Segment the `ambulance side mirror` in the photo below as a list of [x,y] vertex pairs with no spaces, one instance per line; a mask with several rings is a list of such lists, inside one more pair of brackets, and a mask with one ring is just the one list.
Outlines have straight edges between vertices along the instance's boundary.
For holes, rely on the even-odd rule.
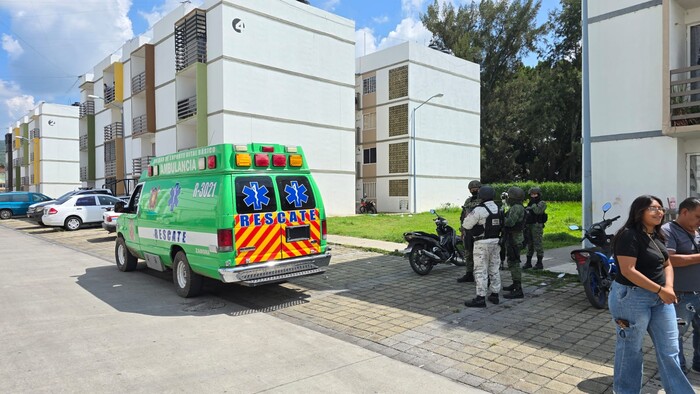
[[117,213],[121,213],[125,212],[125,204],[123,201],[119,201],[114,204],[114,212]]

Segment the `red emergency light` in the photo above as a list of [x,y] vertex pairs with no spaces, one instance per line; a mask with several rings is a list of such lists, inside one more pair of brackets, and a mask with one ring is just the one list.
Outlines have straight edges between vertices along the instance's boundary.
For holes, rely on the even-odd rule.
[[212,155],[207,157],[207,168],[210,169],[215,169],[216,167],[216,156],[214,155]]
[[269,155],[265,154],[255,154],[255,165],[258,167],[268,167],[270,163]]
[[272,160],[273,164],[273,166],[278,167],[282,167],[286,166],[286,155],[282,154],[273,154]]
[[272,146],[261,146],[262,152],[274,152],[274,147]]

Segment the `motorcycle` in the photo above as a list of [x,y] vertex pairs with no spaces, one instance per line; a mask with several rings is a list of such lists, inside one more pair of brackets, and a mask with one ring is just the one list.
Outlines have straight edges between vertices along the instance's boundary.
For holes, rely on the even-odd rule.
[[407,248],[403,250],[404,257],[408,258],[410,265],[414,272],[420,275],[427,275],[436,264],[445,263],[453,264],[459,266],[464,266],[466,262],[463,242],[452,227],[448,225],[447,220],[436,213],[434,209],[429,212],[436,215],[435,221],[437,235],[420,231],[405,232],[403,235],[408,244]]
[[[592,224],[588,229],[584,230],[584,236],[581,241],[587,240],[595,246],[589,248],[572,250],[571,257],[576,264],[580,280],[583,285],[585,293],[592,306],[598,309],[606,308],[608,295],[611,286],[618,272],[618,268],[615,262],[611,248],[612,235],[605,232],[620,216],[605,220],[605,213],[610,210],[611,205],[608,201],[602,206],[603,220]],[[579,226],[570,226],[570,230],[580,230]]]
[[365,195],[361,200],[359,210],[360,213],[365,213],[376,214],[377,212],[374,202],[366,199]]

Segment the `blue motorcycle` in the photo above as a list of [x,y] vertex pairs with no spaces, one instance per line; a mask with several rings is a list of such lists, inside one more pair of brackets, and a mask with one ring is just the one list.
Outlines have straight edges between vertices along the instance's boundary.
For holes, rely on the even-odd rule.
[[[611,204],[608,202],[603,205],[603,220],[593,224],[584,231],[584,236],[581,241],[587,240],[595,246],[589,248],[572,250],[571,257],[576,264],[580,280],[584,287],[584,291],[591,305],[598,309],[607,308],[607,300],[610,288],[618,272],[618,268],[615,262],[611,248],[612,235],[606,233],[606,229],[610,227],[613,222],[620,218],[620,216],[605,220],[605,213],[611,209]],[[570,230],[580,230],[579,226],[570,226]]]

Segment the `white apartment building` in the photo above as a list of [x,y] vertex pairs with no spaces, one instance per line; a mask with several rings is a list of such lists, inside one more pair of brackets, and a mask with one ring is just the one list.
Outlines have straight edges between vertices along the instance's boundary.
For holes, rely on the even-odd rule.
[[12,191],[29,191],[42,193],[51,197],[57,197],[69,191],[77,189],[81,184],[79,180],[78,121],[78,107],[46,103],[41,103],[21,119],[16,121],[15,126],[8,129],[8,133],[12,133],[13,145],[13,162],[8,164],[6,171],[13,171],[13,182]]
[[593,218],[598,217],[598,207],[608,200],[614,204],[614,214],[625,214],[634,198],[642,194],[653,194],[666,201],[673,199],[679,202],[689,196],[700,196],[697,189],[700,169],[700,47],[700,0],[619,1],[589,0],[590,110],[591,122],[592,192]]
[[354,213],[355,190],[354,63],[354,22],[294,0],[207,0],[199,9],[187,10],[184,4],[155,24],[150,35],[139,37],[124,44],[120,54],[110,55],[81,80],[80,138],[81,178],[85,186],[111,186],[119,194],[126,192],[134,183],[123,179],[137,179],[146,168],[151,157],[210,144],[264,142],[303,146],[309,165],[323,196],[326,209],[329,215],[345,215]]
[[356,128],[357,132],[356,167],[357,178],[356,197],[358,202],[363,195],[376,202],[378,212],[420,212],[450,204],[462,205],[468,193],[467,186],[469,181],[480,178],[480,65],[408,41],[402,44],[356,59]]

